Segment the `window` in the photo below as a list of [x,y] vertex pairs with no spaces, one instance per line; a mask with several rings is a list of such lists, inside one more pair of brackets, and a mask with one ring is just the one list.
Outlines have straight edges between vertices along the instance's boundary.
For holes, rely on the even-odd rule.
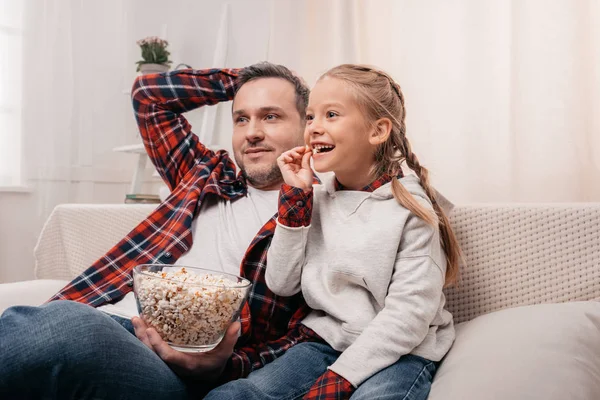
[[7,186],[17,186],[21,184],[21,113],[22,91],[22,62],[23,32],[22,28],[23,12],[22,0],[0,0],[0,187]]

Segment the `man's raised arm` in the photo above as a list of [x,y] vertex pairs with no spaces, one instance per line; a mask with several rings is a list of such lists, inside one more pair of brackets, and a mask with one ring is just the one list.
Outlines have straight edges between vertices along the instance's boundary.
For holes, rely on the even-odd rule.
[[185,69],[162,74],[143,75],[136,78],[132,90],[132,100],[136,119],[147,153],[161,176],[172,191],[186,174],[196,163],[208,163],[214,157],[214,153],[205,147],[191,130],[191,126],[182,114],[186,112],[205,105],[212,105],[222,101],[232,100],[237,86],[238,69],[215,69],[199,70]]

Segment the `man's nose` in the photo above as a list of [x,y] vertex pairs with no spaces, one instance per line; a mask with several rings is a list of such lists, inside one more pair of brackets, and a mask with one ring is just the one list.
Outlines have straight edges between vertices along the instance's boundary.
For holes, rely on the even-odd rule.
[[246,133],[246,140],[251,143],[255,143],[263,140],[265,136],[262,124],[256,121],[251,121],[248,126]]

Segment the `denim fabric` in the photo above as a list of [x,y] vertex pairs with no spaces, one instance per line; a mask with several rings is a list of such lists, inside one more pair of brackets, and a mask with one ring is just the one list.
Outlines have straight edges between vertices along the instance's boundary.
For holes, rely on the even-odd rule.
[[0,318],[0,398],[15,399],[184,399],[188,397],[188,387],[158,356],[121,325],[107,315],[89,306],[69,301],[55,301],[40,307],[17,306],[7,309]]
[[[334,350],[328,345],[317,343],[300,343],[289,350],[281,357],[261,369],[251,373],[247,378],[230,382],[211,391],[205,399],[210,400],[242,399],[247,400],[282,400],[301,399],[307,392],[312,385],[338,357],[340,353]],[[407,355],[400,358],[398,362],[376,374],[359,386],[351,398],[353,400],[397,399],[416,400],[423,400],[427,398],[436,369],[436,363],[414,355]]]
[[[0,399],[175,399],[197,398],[208,387],[181,379],[152,351],[136,338],[130,320],[105,314],[89,306],[70,301],[55,301],[39,307],[19,306],[8,308],[0,318]],[[291,348],[287,353],[266,366],[251,373],[247,378],[233,381],[212,390],[205,398],[211,400],[242,399],[246,400],[263,399],[281,400],[302,398],[315,381],[341,354],[327,345],[318,343],[301,343]],[[381,371],[362,384],[351,399],[402,399],[419,400],[427,398],[437,364],[416,356],[406,355],[395,364]]]

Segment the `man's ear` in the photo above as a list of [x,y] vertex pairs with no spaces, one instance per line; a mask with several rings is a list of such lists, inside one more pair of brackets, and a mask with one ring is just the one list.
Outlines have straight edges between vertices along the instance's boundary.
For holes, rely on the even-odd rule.
[[369,137],[369,142],[373,145],[378,145],[386,142],[389,137],[391,133],[392,127],[392,121],[388,118],[382,118],[377,120],[374,125]]

